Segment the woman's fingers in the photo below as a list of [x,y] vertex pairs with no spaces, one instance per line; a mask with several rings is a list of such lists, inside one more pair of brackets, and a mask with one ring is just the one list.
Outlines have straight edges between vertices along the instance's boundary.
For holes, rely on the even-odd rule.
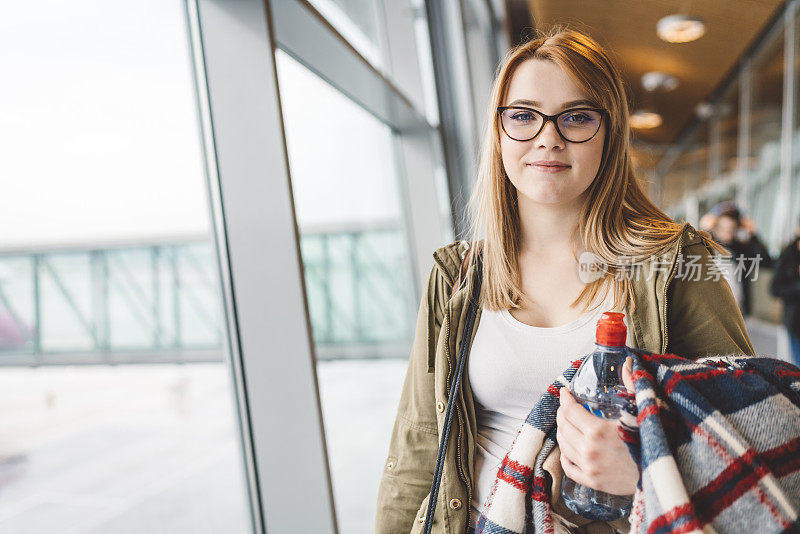
[[560,397],[560,406],[559,410],[563,410],[563,416],[579,433],[584,434],[597,430],[602,420],[592,414],[576,401],[569,390],[562,387]]
[[568,461],[579,469],[581,469],[582,461],[582,456],[580,453],[579,448],[582,438],[568,435],[570,434],[566,429],[559,426],[557,429],[556,439],[561,450],[562,457],[566,457]]
[[[581,439],[582,434],[581,429],[572,422],[571,417],[573,406],[577,406],[578,409],[583,410],[582,406],[578,405],[569,393],[568,391],[566,394],[562,393],[561,396],[561,405],[556,413],[556,423],[560,429],[567,430],[572,439]],[[572,405],[568,402],[572,400]]]
[[560,456],[560,462],[565,475],[574,481],[579,484],[586,485],[586,481],[583,473],[580,468],[567,457],[562,448]]
[[635,393],[634,385],[634,381],[632,375],[632,359],[629,355],[626,360],[622,370],[622,375],[623,383],[628,391],[631,393]]

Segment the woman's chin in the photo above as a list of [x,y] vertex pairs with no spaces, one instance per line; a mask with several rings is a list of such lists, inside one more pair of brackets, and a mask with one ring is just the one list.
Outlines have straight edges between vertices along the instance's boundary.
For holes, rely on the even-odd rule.
[[569,202],[573,196],[569,192],[564,190],[564,183],[555,183],[551,180],[540,180],[536,179],[534,183],[530,183],[522,189],[518,190],[519,195],[524,197],[529,202],[540,204],[559,204]]

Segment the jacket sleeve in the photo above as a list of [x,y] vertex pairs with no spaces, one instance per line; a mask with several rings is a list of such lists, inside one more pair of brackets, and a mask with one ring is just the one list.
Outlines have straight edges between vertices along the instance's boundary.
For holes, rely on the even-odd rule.
[[[683,271],[676,273],[667,290],[667,343],[666,352],[689,358],[723,354],[740,354],[753,355],[754,351],[741,313],[728,283],[723,277],[707,247],[703,242],[696,242],[683,248]],[[691,256],[697,256],[696,267],[689,268]]]
[[[770,287],[770,291],[773,296],[785,299],[800,299],[800,277],[792,271],[792,251],[788,246],[782,253],[777,261],[774,271],[774,275]],[[796,247],[796,244],[792,244],[791,246]]]
[[416,326],[415,335],[391,437],[387,459],[384,465],[378,493],[375,527],[375,534],[399,534],[411,532],[422,502],[430,492],[438,446],[437,413],[435,408],[434,373],[428,371],[429,351],[435,350],[443,315],[443,294],[450,288],[435,264],[430,273],[426,290],[421,299]]

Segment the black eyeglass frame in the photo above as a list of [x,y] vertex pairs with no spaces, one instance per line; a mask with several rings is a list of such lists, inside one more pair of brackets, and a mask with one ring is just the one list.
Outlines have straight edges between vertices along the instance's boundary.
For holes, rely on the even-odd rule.
[[[501,127],[503,131],[510,139],[521,142],[526,142],[536,138],[542,131],[548,122],[552,121],[560,137],[567,142],[578,144],[584,143],[589,141],[595,137],[599,131],[603,123],[603,119],[607,117],[608,113],[605,109],[588,107],[572,108],[565,110],[554,115],[548,115],[529,107],[521,106],[498,106],[497,110]],[[592,136],[583,141],[573,141],[567,138],[561,131],[558,125],[557,118],[564,114],[578,111],[592,111],[599,112],[601,116],[597,129]],[[513,137],[507,132],[503,123],[502,115],[504,111],[509,109],[518,109],[532,112],[539,115],[544,119],[540,128],[533,136],[527,139],[517,139]]]

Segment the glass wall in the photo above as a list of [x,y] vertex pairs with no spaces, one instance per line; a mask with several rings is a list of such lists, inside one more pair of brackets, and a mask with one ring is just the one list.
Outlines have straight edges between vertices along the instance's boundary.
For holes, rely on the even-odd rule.
[[0,70],[13,82],[0,85],[0,142],[5,149],[0,165],[4,186],[0,201],[0,413],[0,532],[11,534],[39,532],[102,533],[247,533],[253,530],[231,370],[226,352],[228,334],[222,313],[220,279],[214,252],[184,6],[180,1],[81,0],[76,2],[3,3],[0,12]]
[[710,181],[709,170],[710,147],[709,142],[709,121],[703,121],[694,127],[688,136],[684,141],[680,152],[662,177],[662,182],[661,202],[665,205],[674,206],[674,210],[680,210],[681,214],[685,217],[685,206],[675,206],[682,202],[687,192],[696,190],[707,185]]
[[750,121],[750,146],[746,161],[746,176],[747,204],[745,211],[755,221],[755,228],[762,240],[770,245],[772,254],[776,254],[781,239],[780,210],[775,208],[775,202],[779,196],[779,188],[781,169],[781,133],[783,101],[784,55],[784,45],[785,35],[782,30],[772,35],[753,59],[751,68]]
[[337,91],[279,49],[277,61],[297,223],[300,232],[311,314],[316,318],[314,332],[318,355],[325,356],[327,347],[339,355],[343,346],[382,346],[409,343],[415,308],[408,241],[391,129]]
[[800,15],[795,22],[794,63],[794,86],[795,92],[793,96],[794,112],[792,128],[791,145],[790,183],[790,208],[786,225],[784,238],[788,238],[800,225],[800,110],[798,94],[800,90],[800,37]]
[[[739,69],[721,90],[719,98],[711,102],[713,114],[708,123],[707,133],[689,132],[676,143],[681,147],[672,164],[662,170],[662,200],[671,216],[684,216],[688,197],[696,198],[701,216],[721,201],[737,201],[744,216],[751,219],[757,235],[768,247],[772,255],[777,255],[785,242],[793,236],[796,221],[800,213],[800,148],[797,135],[785,138],[784,123],[790,119],[796,126],[800,112],[794,104],[794,117],[787,116],[785,102],[786,24],[793,24],[795,36],[800,29],[797,17],[788,12],[785,16],[778,19],[740,64]],[[697,181],[697,187],[693,187],[693,173],[688,170],[698,154],[698,137],[708,136],[708,172]],[[788,74],[795,77],[793,98],[796,103],[800,68],[800,61],[795,49],[795,72]],[[791,143],[791,169],[784,169],[783,143]],[[781,187],[784,172],[790,176],[789,198],[785,199]]]
[[377,360],[381,356],[405,358],[412,339],[416,305],[406,231],[391,129],[280,50],[276,53],[297,223],[300,233],[307,294],[318,363],[317,370],[339,525],[341,532],[369,532],[372,527],[377,484],[404,372],[403,360]]
[[383,8],[381,0],[309,0],[315,9],[363,56],[378,68],[384,67],[386,63],[384,52],[385,27],[383,19]]
[[469,67],[472,91],[473,106],[475,114],[475,123],[479,134],[484,131],[486,119],[486,111],[490,96],[491,88],[498,55],[495,44],[496,39],[492,31],[492,15],[489,4],[480,0],[461,0],[465,39],[469,61]]
[[720,135],[719,146],[720,167],[722,178],[731,177],[739,170],[738,147],[739,142],[741,85],[738,77],[725,92],[715,108],[719,124]]

